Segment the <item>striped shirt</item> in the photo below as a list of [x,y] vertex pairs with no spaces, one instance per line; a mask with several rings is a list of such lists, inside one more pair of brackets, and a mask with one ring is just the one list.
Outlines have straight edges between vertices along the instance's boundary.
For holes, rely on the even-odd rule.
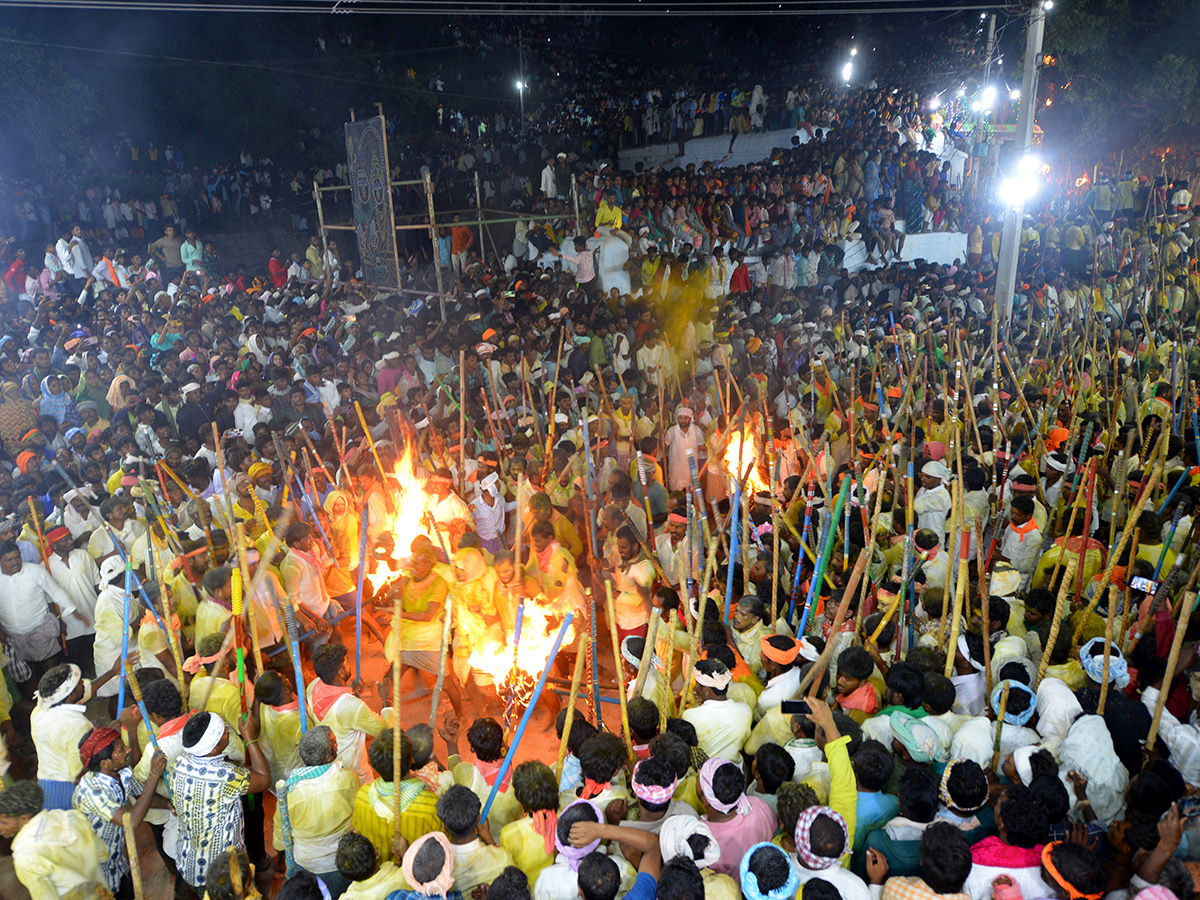
[[[353,825],[355,831],[369,840],[378,852],[380,863],[392,859],[391,845],[393,834],[393,803],[392,784],[380,779],[359,788],[354,800]],[[400,833],[410,844],[425,834],[444,829],[436,812],[437,796],[425,788],[424,782],[417,778],[409,778],[400,783]]]

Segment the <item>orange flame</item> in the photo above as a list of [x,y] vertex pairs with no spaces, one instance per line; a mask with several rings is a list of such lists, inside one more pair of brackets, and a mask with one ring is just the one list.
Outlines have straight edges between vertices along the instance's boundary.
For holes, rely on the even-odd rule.
[[730,432],[724,456],[724,463],[726,471],[735,478],[740,478],[749,470],[743,490],[759,491],[768,489],[768,484],[759,471],[761,452],[753,432],[738,430]]
[[[563,617],[543,595],[526,599],[519,645],[514,659],[510,635],[508,643],[490,639],[472,651],[469,661],[471,666],[491,675],[496,685],[509,685],[520,702],[527,702],[542,671]],[[388,480],[391,488],[392,507],[386,512],[385,528],[394,535],[394,549],[390,558],[381,560],[377,570],[366,575],[375,592],[399,575],[408,559],[412,540],[425,532],[422,522],[428,492],[417,473],[416,458],[410,448],[406,448]],[[569,646],[575,639],[575,625],[564,635],[563,646]]]
[[385,526],[394,536],[394,549],[390,559],[381,560],[377,570],[366,575],[374,591],[378,592],[382,585],[400,575],[401,561],[408,557],[413,539],[424,533],[422,519],[427,495],[422,481],[416,473],[415,458],[411,449],[406,447],[403,454],[397,462],[390,478],[392,505],[386,512],[387,521]]
[[[520,636],[514,659],[511,637],[504,643],[491,639],[482,646],[472,651],[469,662],[472,667],[490,675],[496,685],[507,685],[514,689],[519,701],[527,701],[544,667],[561,623],[561,615],[551,608],[543,594],[533,598],[526,598]],[[574,641],[575,627],[573,622],[564,637],[562,646],[568,646]]]

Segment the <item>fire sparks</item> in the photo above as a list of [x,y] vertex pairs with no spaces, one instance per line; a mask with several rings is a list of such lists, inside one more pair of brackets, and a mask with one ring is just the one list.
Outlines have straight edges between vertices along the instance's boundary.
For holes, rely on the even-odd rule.
[[725,470],[735,478],[746,477],[745,489],[756,491],[769,489],[767,482],[760,472],[760,449],[754,433],[736,429],[729,434],[724,457]]

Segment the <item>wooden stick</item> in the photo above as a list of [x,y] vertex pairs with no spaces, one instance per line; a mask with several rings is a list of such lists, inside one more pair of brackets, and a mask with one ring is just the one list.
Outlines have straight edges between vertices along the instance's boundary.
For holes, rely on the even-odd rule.
[[[260,640],[257,630],[257,616],[253,595],[244,594],[244,598],[251,636],[252,650],[257,673],[261,675],[264,671]],[[248,590],[252,581],[249,575],[249,568],[246,560],[247,550],[246,536],[243,523],[237,522],[234,527],[239,568],[241,572],[242,583]],[[260,564],[270,565],[266,560]]]
[[[634,697],[640,697],[653,662],[655,640],[661,619],[661,612],[656,608],[652,608],[648,624],[647,633],[638,671],[636,675],[634,689]],[[619,668],[617,680],[619,684],[625,680],[619,676],[621,671]]]
[[129,811],[122,814],[122,824],[135,900],[144,900],[144,892],[141,874],[139,852]]
[[663,702],[660,709],[659,728],[659,734],[665,733],[667,726],[667,720],[675,716],[675,708],[674,695],[672,687],[674,675],[674,636],[676,632],[680,614],[679,609],[672,609],[668,618],[668,639],[665,663]]
[[1181,648],[1190,618],[1196,604],[1197,593],[1189,589],[1183,596],[1181,609],[1167,662],[1167,666],[1157,700],[1150,729],[1145,746],[1147,757],[1154,747],[1157,737],[1162,714],[1171,686],[1177,666]]
[[[577,643],[577,654],[570,687],[570,692],[562,736],[560,740],[555,770],[556,778],[561,779],[562,771],[570,734],[576,711],[576,704],[580,689],[587,652],[589,637],[587,629],[581,628]],[[622,685],[617,685],[619,691]]]
[[1054,615],[1038,670],[1036,683],[1032,686],[1035,690],[1045,674],[1060,630],[1068,589],[1080,562],[1079,556],[1068,561],[1065,575],[1057,595]]
[[698,601],[698,614],[691,630],[691,637],[689,651],[689,664],[679,710],[680,715],[689,707],[693,691],[692,683],[706,607],[708,602],[708,594],[714,569],[716,551],[719,540],[714,536],[709,542],[707,559]]
[[615,606],[612,589],[612,582],[605,580],[606,594],[606,606],[615,665],[620,687],[618,693],[623,733],[630,765],[635,762],[636,757],[629,728],[626,692],[621,682],[622,661],[615,612]]
[[862,548],[859,553],[835,614],[830,633],[830,637],[816,662],[801,681],[795,696],[804,696],[813,683],[819,683],[827,668],[836,642],[836,638],[843,623],[850,602],[871,556],[870,548]]
[[[1147,503],[1162,475],[1163,465],[1159,462],[1152,471],[1150,478],[1141,491],[1116,547],[1111,552],[1100,580],[1073,634],[1073,640],[1078,643],[1087,620],[1098,605],[1100,599],[1111,580],[1112,573],[1130,538]],[[1082,554],[1078,554],[1081,566],[1086,554],[1086,535]],[[1134,557],[1131,557],[1129,568],[1132,569]]]
[[1115,610],[1119,594],[1117,587],[1110,584],[1108,590],[1108,604],[1107,609],[1102,674],[1100,693],[1097,709],[1097,715],[1103,716],[1109,689],[1109,681],[1110,661],[1113,642],[1114,620]]
[[[991,763],[991,770],[995,772],[1000,759],[1002,734],[1011,685],[1007,680],[1002,689],[996,724],[993,753]],[[990,703],[990,696],[984,700]]]

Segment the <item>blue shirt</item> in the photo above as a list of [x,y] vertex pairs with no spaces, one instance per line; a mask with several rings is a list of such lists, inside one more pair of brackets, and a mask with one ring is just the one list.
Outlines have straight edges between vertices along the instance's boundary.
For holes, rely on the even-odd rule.
[[857,796],[855,837],[854,844],[856,849],[863,847],[869,832],[882,826],[899,814],[899,802],[898,797],[880,792],[869,792],[859,791]]
[[638,873],[634,886],[629,890],[625,896],[625,900],[653,900],[656,896],[656,879],[648,874],[644,873]]

